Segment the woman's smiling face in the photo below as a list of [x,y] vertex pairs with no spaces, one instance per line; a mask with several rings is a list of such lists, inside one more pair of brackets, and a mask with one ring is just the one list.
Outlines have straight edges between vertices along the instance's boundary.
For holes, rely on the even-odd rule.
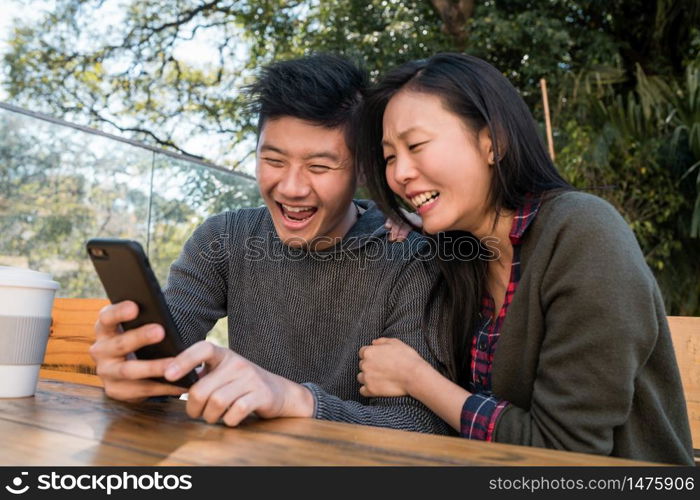
[[493,156],[490,137],[486,129],[478,132],[471,130],[459,116],[447,110],[438,96],[411,90],[400,90],[389,102],[383,115],[383,150],[386,163],[386,176],[390,188],[416,209],[423,219],[423,227],[426,232],[433,233],[451,230],[460,230],[473,232],[484,224],[488,216],[488,201],[492,175]]

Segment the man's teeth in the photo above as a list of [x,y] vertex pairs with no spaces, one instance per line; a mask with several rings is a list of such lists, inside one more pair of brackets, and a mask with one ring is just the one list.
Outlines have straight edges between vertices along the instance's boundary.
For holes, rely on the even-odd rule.
[[294,207],[282,204],[282,205],[286,211],[293,212],[301,212],[308,211],[314,209],[314,207]]
[[411,203],[417,208],[418,208],[426,203],[439,196],[439,191],[427,191],[416,196],[410,199]]

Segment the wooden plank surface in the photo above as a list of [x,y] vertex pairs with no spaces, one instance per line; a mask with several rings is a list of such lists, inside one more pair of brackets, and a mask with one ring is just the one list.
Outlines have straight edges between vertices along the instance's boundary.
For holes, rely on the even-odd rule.
[[693,446],[696,450],[700,449],[700,317],[677,317],[669,316],[668,320],[675,352],[681,376],[690,424]]
[[6,436],[0,461],[4,465],[336,465],[513,465],[521,466],[554,465],[652,465],[642,462],[542,449],[473,441],[457,438],[307,419],[248,420],[238,428],[207,424],[187,417],[183,401],[172,399],[162,402],[149,402],[137,405],[121,403],[108,399],[99,388],[51,380],[41,380],[35,398],[0,399],[0,434]]
[[94,326],[100,309],[110,302],[105,299],[71,298],[57,298],[54,303],[51,329],[45,357],[41,372],[42,377],[55,379],[97,386],[102,386],[101,380],[95,374],[95,365],[87,352],[94,339]]

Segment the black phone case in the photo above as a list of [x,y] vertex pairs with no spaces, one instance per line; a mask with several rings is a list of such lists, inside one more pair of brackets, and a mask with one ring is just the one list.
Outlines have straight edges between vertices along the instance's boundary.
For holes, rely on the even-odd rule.
[[[150,323],[158,323],[165,328],[165,336],[161,342],[138,349],[135,354],[138,359],[156,359],[175,356],[185,349],[158,282],[152,270],[147,257],[140,244],[135,241],[122,239],[92,238],[87,243],[88,254],[111,302],[115,303],[127,300],[135,301],[139,308],[139,316],[134,320],[122,323],[122,327],[126,331]],[[153,379],[161,382],[173,384],[187,388],[194,384],[198,379],[197,373],[191,371],[179,380],[171,382],[161,378]]]

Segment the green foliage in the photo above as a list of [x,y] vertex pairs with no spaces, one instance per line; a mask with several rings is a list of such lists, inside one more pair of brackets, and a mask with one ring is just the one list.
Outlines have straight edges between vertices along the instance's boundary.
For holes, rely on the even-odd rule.
[[502,70],[520,91],[531,106],[540,106],[539,78],[546,77],[550,86],[556,89],[564,78],[574,70],[585,66],[614,64],[619,58],[618,43],[603,29],[590,29],[595,25],[604,26],[607,18],[605,11],[607,7],[595,8],[587,2],[553,0],[549,2],[540,2],[535,8],[529,1],[485,2],[478,7],[477,14],[472,21],[472,35],[473,43],[470,52],[487,60]]
[[[250,159],[253,127],[240,89],[253,78],[259,67],[271,61],[322,51],[340,52],[366,65],[374,78],[396,64],[442,51],[465,49],[495,64],[519,89],[538,120],[544,121],[538,80],[547,78],[558,168],[577,186],[607,198],[621,211],[637,234],[648,261],[663,288],[671,313],[700,314],[699,266],[700,216],[700,2],[693,0],[625,0],[611,3],[597,0],[479,0],[462,29],[467,39],[454,38],[455,29],[431,0],[333,0],[197,1],[125,0],[121,7],[99,0],[56,0],[54,9],[38,25],[17,25],[4,61],[7,77],[4,85],[14,103],[87,124],[113,128],[124,134],[181,151],[204,150],[209,158],[234,168]],[[182,199],[211,197],[218,202],[198,205],[217,211],[257,199],[256,192],[225,192],[214,178],[194,176],[187,181],[192,188]],[[187,228],[195,216],[164,200],[161,209]],[[183,237],[173,227],[153,225],[154,231],[168,241]],[[40,234],[67,237],[68,229],[56,222]],[[59,191],[91,189],[67,177]],[[193,60],[182,50],[188,46],[210,47]],[[25,173],[19,162],[8,176],[32,175],[39,182],[41,172]],[[176,246],[161,249],[163,262],[176,254]],[[192,136],[207,137],[206,148],[190,140]],[[80,210],[67,204],[59,210]]]
[[700,161],[692,134],[687,133],[698,123],[692,123],[697,112],[697,70],[690,64],[683,79],[675,80],[647,76],[639,66],[636,73],[637,88],[625,94],[616,93],[614,85],[598,85],[570,100],[566,112],[570,117],[562,127],[565,146],[560,152],[557,161],[562,172],[579,188],[593,190],[613,203],[627,220],[637,236],[648,262],[662,285],[669,310],[676,313],[697,314],[700,295],[700,260],[690,257],[700,255],[700,243],[695,222],[700,214],[697,200],[700,192],[694,178],[688,178]]

